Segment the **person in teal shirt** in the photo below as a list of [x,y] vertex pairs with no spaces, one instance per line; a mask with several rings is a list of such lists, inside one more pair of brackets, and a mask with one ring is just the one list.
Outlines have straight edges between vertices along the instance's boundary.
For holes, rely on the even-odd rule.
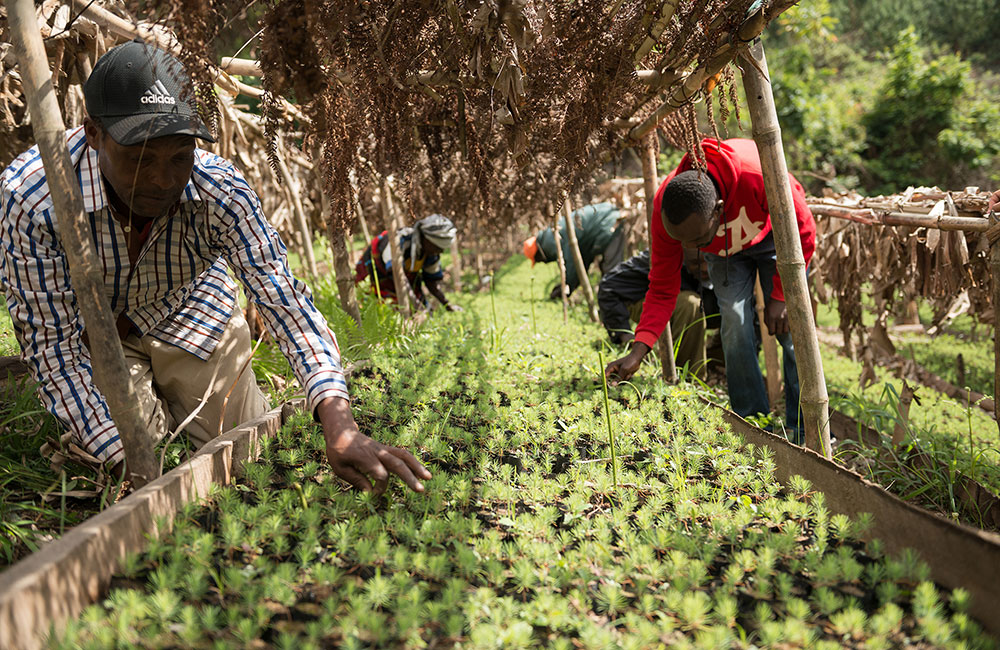
[[[606,273],[624,260],[624,234],[618,208],[610,203],[599,203],[586,206],[573,212],[574,224],[585,273],[597,256],[601,257],[601,273]],[[557,253],[554,234],[551,228],[545,228],[524,242],[523,250],[525,255],[533,264],[539,262],[548,263],[557,260]],[[566,285],[570,294],[580,284],[579,276],[570,247],[565,218],[559,220],[561,245],[566,267]],[[549,295],[552,300],[560,297],[560,288],[558,284]]]

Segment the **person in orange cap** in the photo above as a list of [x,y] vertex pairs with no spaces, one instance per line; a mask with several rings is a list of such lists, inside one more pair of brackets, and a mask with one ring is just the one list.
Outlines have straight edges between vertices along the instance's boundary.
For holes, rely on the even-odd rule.
[[[600,255],[602,276],[624,260],[624,232],[619,220],[620,212],[612,203],[600,203],[586,206],[572,213],[578,242],[585,272],[596,258]],[[554,234],[551,228],[545,228],[523,243],[523,252],[533,265],[537,262],[549,263],[558,259]],[[579,284],[579,277],[570,248],[565,218],[560,218],[560,240],[566,267],[566,285],[570,294]],[[550,299],[557,299],[561,296],[558,283],[550,293]]]

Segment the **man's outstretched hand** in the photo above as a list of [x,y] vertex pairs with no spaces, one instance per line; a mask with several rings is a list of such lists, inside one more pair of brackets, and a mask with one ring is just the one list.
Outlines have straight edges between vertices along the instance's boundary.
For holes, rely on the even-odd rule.
[[604,371],[608,380],[611,385],[617,385],[618,382],[630,379],[639,368],[643,359],[650,349],[646,344],[639,342],[635,342],[629,354],[623,357],[609,363]]
[[773,336],[777,336],[789,333],[789,325],[785,301],[772,299],[767,303],[765,310],[765,324],[769,333]]
[[355,422],[347,400],[340,398],[329,398],[318,404],[317,415],[322,425],[325,438],[328,461],[335,474],[358,489],[382,494],[387,487],[390,474],[395,474],[414,491],[423,493],[424,487],[419,479],[430,480],[431,474],[411,453],[403,449],[382,444],[360,432]]

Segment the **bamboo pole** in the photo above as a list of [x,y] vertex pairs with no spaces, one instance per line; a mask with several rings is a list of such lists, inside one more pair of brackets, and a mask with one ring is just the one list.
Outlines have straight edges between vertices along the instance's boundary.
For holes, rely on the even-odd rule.
[[777,346],[775,337],[769,333],[765,325],[764,310],[764,297],[758,276],[755,281],[755,295],[756,301],[755,305],[764,353],[766,375],[765,376],[768,399],[772,410],[781,398],[781,385],[780,366],[778,362]]
[[462,287],[462,282],[461,278],[462,268],[461,249],[459,245],[457,232],[456,235],[452,240],[450,246],[451,258],[451,270],[452,288],[455,293],[460,292]]
[[737,55],[737,42],[747,42],[758,36],[767,24],[767,18],[762,8],[749,17],[738,30],[735,41],[731,39],[721,45],[711,57],[701,66],[692,71],[681,83],[676,85],[666,100],[650,115],[638,125],[633,126],[627,121],[620,123],[624,126],[631,126],[627,137],[634,141],[641,141],[664,118],[689,102],[699,93],[708,79],[722,70]]
[[81,189],[66,144],[66,131],[53,87],[45,50],[38,28],[34,5],[31,0],[6,0],[8,22],[18,60],[24,92],[27,99],[34,134],[40,150],[72,282],[82,318],[87,325],[95,384],[104,396],[123,445],[126,465],[135,487],[140,487],[159,476],[145,417],[126,363],[104,287],[103,274],[90,229],[90,221],[84,211]]
[[800,403],[807,446],[831,458],[829,403],[807,281],[805,267],[791,189],[770,82],[766,75],[768,69],[763,46],[759,39],[749,49],[744,67],[743,80],[751,116],[753,134],[760,156],[767,200],[769,207],[777,257],[777,267],[782,281],[800,381]]
[[361,228],[365,244],[370,246],[372,241],[372,236],[365,216],[363,207],[361,203],[361,194],[359,185],[352,169],[349,177],[349,181],[352,189],[354,206],[359,224]]
[[334,265],[335,277],[342,309],[360,326],[361,320],[360,310],[357,300],[353,278],[351,256],[347,249],[347,240],[345,234],[337,230],[332,219],[328,217],[328,233],[331,244],[331,249]]
[[301,237],[304,259],[310,277],[315,279],[319,277],[318,269],[313,248],[313,243],[310,223],[303,206],[300,195],[301,190],[297,181],[291,174],[284,157],[285,149],[279,145],[279,149],[276,158],[281,175],[286,186]]
[[397,302],[405,316],[409,317],[413,314],[410,302],[410,296],[409,285],[403,269],[403,255],[398,242],[398,212],[394,207],[388,180],[384,176],[381,180],[381,204],[383,212],[383,218],[386,224],[391,253],[393,277]]
[[[992,212],[988,218],[992,228],[985,234],[990,244],[990,264],[992,284],[992,302],[994,317],[994,354],[995,358],[994,379],[994,401],[995,407],[1000,406],[1000,212]],[[1000,428],[1000,413],[996,413],[998,425]]]
[[560,293],[562,304],[564,324],[568,323],[568,297],[566,291],[566,269],[565,262],[561,246],[561,241],[559,223],[559,213],[550,206],[549,207],[550,219],[554,219],[553,229],[558,266],[560,273]]
[[227,73],[243,76],[250,76],[259,77],[263,75],[258,61],[247,59],[231,57],[223,57],[220,64],[220,68]]
[[652,24],[646,37],[637,50],[633,58],[634,63],[638,64],[652,49],[656,44],[673,17],[679,4],[679,0],[668,0],[661,5],[660,14]]
[[[652,237],[652,219],[658,182],[656,167],[656,161],[655,132],[644,136],[642,143],[640,159],[642,164],[645,199],[647,230],[647,237]],[[665,325],[663,332],[657,342],[657,351],[661,364],[663,380],[669,383],[673,383],[677,381],[676,365],[673,350],[673,341],[671,327],[669,321]],[[649,244],[651,249],[651,238]]]
[[485,269],[482,251],[481,233],[479,223],[479,214],[480,210],[478,207],[473,214],[473,254],[477,277],[477,282],[481,285],[485,276]]
[[923,227],[947,231],[986,232],[991,226],[989,218],[938,216],[929,216],[925,214],[898,211],[880,212],[870,208],[852,208],[809,202],[810,209],[815,216],[824,216],[849,220],[869,225]]
[[598,322],[597,306],[587,270],[580,250],[575,228],[575,222],[568,197],[564,202],[564,210],[570,249],[577,272],[577,277],[588,305],[588,312],[592,322]]
[[915,389],[903,378],[903,386],[899,396],[898,409],[898,418],[894,426],[892,437],[893,444],[897,446],[902,443],[909,429],[909,411],[915,395]]
[[[355,285],[353,280],[352,265],[353,254],[350,248],[350,232],[347,227],[341,232],[335,226],[335,221],[330,213],[329,201],[324,190],[320,189],[321,210],[326,225],[328,238],[330,243],[335,275],[341,307],[359,326],[361,322],[360,308],[358,304]],[[314,160],[322,160],[317,150],[314,154]]]

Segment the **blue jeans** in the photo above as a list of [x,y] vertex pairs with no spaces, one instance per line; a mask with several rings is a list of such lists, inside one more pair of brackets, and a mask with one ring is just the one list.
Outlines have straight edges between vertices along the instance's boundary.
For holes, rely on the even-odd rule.
[[[730,256],[705,254],[709,273],[718,300],[721,313],[721,332],[730,401],[734,411],[742,417],[769,412],[768,397],[757,354],[758,339],[754,327],[754,297],[755,277],[759,274],[765,301],[769,301],[776,267],[776,259],[773,236],[769,235],[758,244]],[[776,337],[783,350],[784,393],[786,404],[786,426],[794,443],[802,444],[803,437],[799,417],[799,384],[793,345],[790,333]]]

